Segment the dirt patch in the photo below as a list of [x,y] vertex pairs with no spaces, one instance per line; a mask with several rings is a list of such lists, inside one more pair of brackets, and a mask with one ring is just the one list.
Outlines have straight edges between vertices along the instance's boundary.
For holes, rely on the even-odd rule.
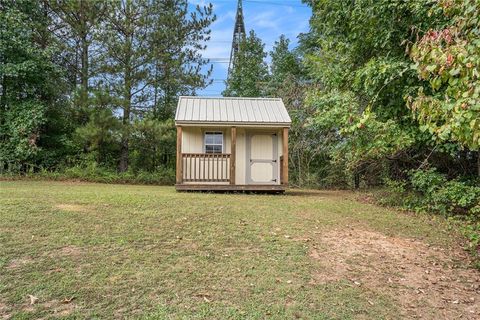
[[65,246],[63,247],[55,250],[49,253],[48,256],[52,258],[61,257],[77,257],[81,255],[82,255],[83,251],[80,247],[74,246]]
[[[14,259],[9,262],[6,267],[8,269],[15,269],[23,267],[33,262],[33,260],[29,257],[21,257],[23,258]],[[1,309],[1,304],[0,306],[0,311]]]
[[374,197],[370,195],[363,194],[356,197],[354,198],[358,201],[363,203],[368,204],[376,205],[377,203]]
[[398,303],[402,312],[402,318],[447,319],[480,319],[480,273],[465,266],[466,255],[462,252],[452,252],[441,248],[431,247],[420,241],[403,238],[388,237],[380,233],[354,229],[350,230],[331,231],[318,237],[319,245],[311,244],[310,257],[321,264],[312,277],[312,284],[321,284],[338,281],[348,281],[351,285],[371,290],[380,294],[389,296]]
[[32,312],[42,310],[47,311],[51,315],[55,317],[65,317],[71,314],[77,307],[77,305],[71,301],[71,298],[60,301],[61,300],[52,300],[50,301],[37,303],[33,305],[29,303],[24,304],[22,310],[25,312]]
[[70,314],[77,308],[76,304],[70,301],[67,301],[72,298],[69,298],[62,301],[55,300],[44,303],[42,307],[52,312],[55,316],[64,317]]
[[71,212],[86,212],[88,208],[87,207],[83,205],[73,204],[60,204],[56,205],[57,210],[58,209]]
[[11,316],[8,312],[8,310],[7,305],[1,302],[0,303],[0,319],[10,319],[11,317]]

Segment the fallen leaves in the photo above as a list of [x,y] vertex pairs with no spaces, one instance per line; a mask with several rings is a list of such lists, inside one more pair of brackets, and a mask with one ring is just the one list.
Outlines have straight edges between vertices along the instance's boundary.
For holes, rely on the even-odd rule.
[[28,296],[30,300],[30,305],[33,305],[38,302],[39,298],[38,300],[38,297],[32,295],[28,295]]
[[65,298],[64,301],[63,299],[61,303],[64,304],[68,304],[72,302],[75,298],[74,296],[73,296],[69,298]]

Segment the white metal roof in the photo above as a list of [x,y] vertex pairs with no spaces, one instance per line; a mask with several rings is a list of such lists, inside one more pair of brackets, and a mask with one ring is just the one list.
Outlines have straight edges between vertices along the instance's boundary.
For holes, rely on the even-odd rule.
[[254,125],[277,126],[290,126],[291,120],[285,107],[281,99],[273,98],[248,98],[226,97],[193,97],[181,96],[179,100],[176,112],[175,120],[177,124],[206,124],[229,125],[233,124],[240,125]]

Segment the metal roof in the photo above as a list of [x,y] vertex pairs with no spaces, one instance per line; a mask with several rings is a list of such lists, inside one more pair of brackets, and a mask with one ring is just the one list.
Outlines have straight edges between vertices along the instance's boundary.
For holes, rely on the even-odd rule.
[[193,97],[181,96],[179,100],[176,112],[175,120],[177,124],[218,124],[229,125],[233,124],[242,125],[290,126],[291,120],[282,100],[277,98],[248,98],[226,97]]

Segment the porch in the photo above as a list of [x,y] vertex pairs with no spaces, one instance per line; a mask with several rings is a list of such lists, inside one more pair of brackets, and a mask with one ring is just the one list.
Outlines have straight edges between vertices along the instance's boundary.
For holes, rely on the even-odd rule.
[[[248,191],[271,192],[277,193],[285,191],[288,183],[288,168],[285,159],[288,155],[288,128],[281,128],[280,131],[281,155],[269,161],[249,159],[251,155],[245,152],[245,128],[240,128],[240,146],[237,146],[237,127],[227,127],[223,129],[228,140],[224,143],[229,147],[224,149],[225,153],[189,152],[183,152],[191,150],[183,145],[185,139],[184,135],[186,130],[191,132],[192,128],[188,127],[177,126],[177,152],[176,189],[179,191]],[[270,161],[279,171],[278,177],[268,182],[261,182],[242,180],[242,176],[246,173],[251,171],[244,169],[246,165],[254,166],[254,162],[258,162],[257,166],[268,164]],[[275,139],[278,133],[274,133]]]

